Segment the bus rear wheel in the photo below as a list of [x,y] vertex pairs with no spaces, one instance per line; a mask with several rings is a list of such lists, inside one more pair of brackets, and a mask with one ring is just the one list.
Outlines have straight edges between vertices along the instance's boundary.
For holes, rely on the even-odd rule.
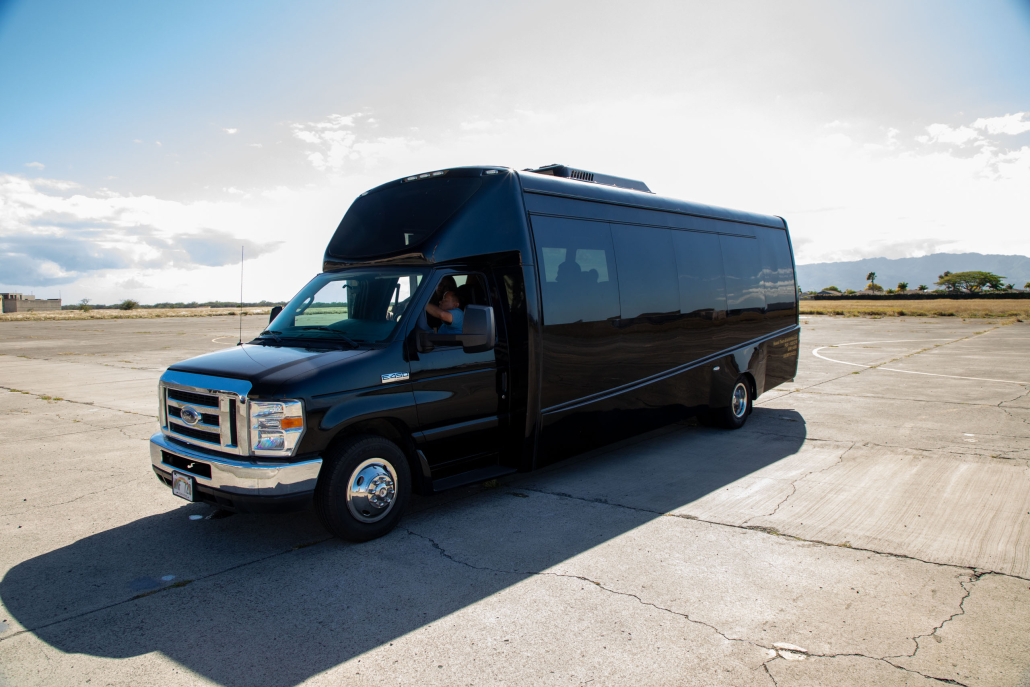
[[701,418],[702,424],[709,426],[715,426],[727,429],[740,429],[745,423],[753,408],[753,401],[750,383],[746,376],[741,376],[736,381],[730,395],[729,404],[725,407],[712,410]]

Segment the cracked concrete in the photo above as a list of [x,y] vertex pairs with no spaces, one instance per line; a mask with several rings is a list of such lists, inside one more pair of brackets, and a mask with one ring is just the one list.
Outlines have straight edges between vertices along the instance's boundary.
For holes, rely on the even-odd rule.
[[212,321],[158,323],[167,330],[129,335],[140,323],[95,323],[87,333],[76,323],[23,323],[0,331],[7,355],[0,355],[0,385],[31,393],[0,392],[0,437],[7,447],[0,457],[0,684],[221,684],[225,685],[378,684],[1016,685],[1029,685],[1030,585],[1027,579],[1030,502],[1028,395],[1001,384],[852,369],[811,356],[813,347],[885,339],[884,345],[837,347],[831,357],[976,377],[1030,372],[1028,327],[955,322],[806,318],[798,379],[760,398],[747,427],[732,434],[682,423],[533,473],[502,479],[499,488],[472,487],[414,502],[400,529],[383,539],[356,547],[329,539],[310,515],[189,520],[208,508],[175,500],[150,474],[145,439],[151,434],[155,372],[174,359],[219,348]]

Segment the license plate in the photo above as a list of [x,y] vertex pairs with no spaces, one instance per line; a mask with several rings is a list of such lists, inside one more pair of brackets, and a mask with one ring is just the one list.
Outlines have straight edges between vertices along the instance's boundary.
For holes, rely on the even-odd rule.
[[193,479],[191,476],[173,471],[172,474],[172,490],[173,494],[190,502],[194,501],[194,490]]

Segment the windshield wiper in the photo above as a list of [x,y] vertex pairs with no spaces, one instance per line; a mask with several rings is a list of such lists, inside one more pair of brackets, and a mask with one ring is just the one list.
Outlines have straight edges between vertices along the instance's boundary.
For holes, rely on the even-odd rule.
[[337,330],[324,326],[305,326],[303,327],[297,327],[302,329],[311,330],[326,331],[334,333],[338,339],[346,343],[354,348],[358,348],[360,344]]
[[267,334],[271,336],[277,343],[282,344],[282,339],[278,335],[283,332],[271,330],[264,330],[258,335],[261,336]]

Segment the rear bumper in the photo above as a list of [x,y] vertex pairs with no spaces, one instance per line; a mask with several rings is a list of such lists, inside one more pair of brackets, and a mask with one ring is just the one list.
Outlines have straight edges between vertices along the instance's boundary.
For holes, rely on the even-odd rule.
[[159,433],[151,436],[150,445],[152,467],[159,478],[170,487],[172,469],[195,477],[195,499],[243,512],[275,511],[294,510],[306,507],[311,501],[322,462],[321,458],[295,463],[267,462],[236,460],[185,446]]

